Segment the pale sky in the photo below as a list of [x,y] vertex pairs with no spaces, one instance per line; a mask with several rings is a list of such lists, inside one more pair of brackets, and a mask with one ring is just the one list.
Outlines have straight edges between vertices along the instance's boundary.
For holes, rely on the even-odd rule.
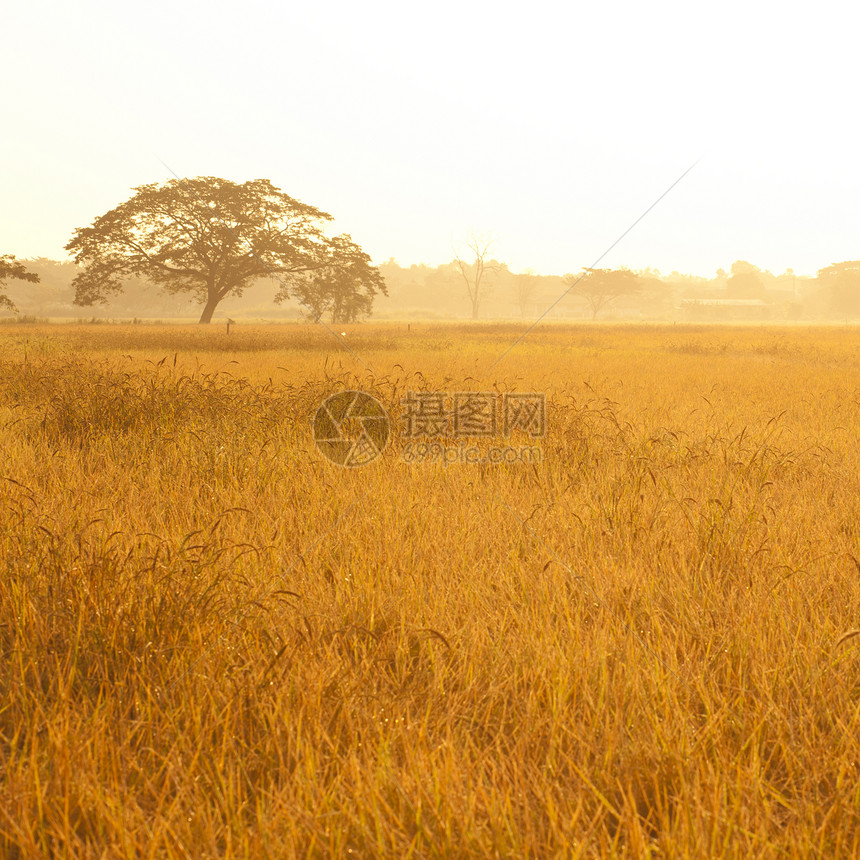
[[860,258],[860,169],[857,37],[858,13],[847,3],[564,2],[391,2],[267,3],[257,2],[48,3],[37,0],[4,11],[0,75],[3,82],[3,133],[0,137],[0,254],[62,258],[72,232],[132,196],[132,187],[180,176],[215,175],[238,181],[266,177],[289,194],[336,216],[335,231],[349,233],[377,261],[439,264],[451,258],[451,247],[471,229],[496,236],[495,256],[515,269],[562,275],[590,264],[698,158],[699,164],[600,264],[707,274],[742,258],[774,272],[811,273],[834,262]]

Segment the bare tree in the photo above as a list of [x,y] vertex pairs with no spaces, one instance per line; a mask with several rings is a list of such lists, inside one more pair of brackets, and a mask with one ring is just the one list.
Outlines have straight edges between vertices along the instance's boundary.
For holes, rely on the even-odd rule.
[[537,286],[537,279],[535,271],[529,268],[520,274],[516,275],[517,298],[520,311],[522,317],[526,317],[529,305]]
[[[480,301],[482,296],[482,288],[485,284],[485,278],[487,274],[496,271],[498,266],[488,258],[489,251],[495,240],[472,232],[463,244],[462,252],[454,248],[453,261],[456,265],[466,285],[471,305],[473,320],[478,318]],[[474,257],[474,262],[468,263],[463,257]]]

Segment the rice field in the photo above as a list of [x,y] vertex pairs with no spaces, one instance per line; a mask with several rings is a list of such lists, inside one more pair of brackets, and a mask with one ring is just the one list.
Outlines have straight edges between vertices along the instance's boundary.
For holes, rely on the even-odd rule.
[[[860,857],[860,330],[854,328],[548,325],[524,335],[523,325],[389,324],[344,327],[280,326],[2,326],[0,330],[0,854],[5,858],[354,858]],[[430,445],[416,458],[403,431],[410,396],[436,393],[543,394],[546,432],[470,439],[479,452],[498,444],[537,447],[541,456],[526,462],[446,462]],[[391,421],[383,453],[358,468],[330,463],[315,442],[312,421],[326,397],[350,389],[373,395]]]

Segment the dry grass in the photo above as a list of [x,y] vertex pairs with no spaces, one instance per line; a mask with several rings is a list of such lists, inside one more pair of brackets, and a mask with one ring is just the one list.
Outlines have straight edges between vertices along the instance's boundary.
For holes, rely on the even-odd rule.
[[[7,857],[846,857],[860,855],[860,637],[845,636],[860,627],[860,332],[835,329],[545,327],[493,367],[521,327],[392,325],[350,327],[346,340],[376,372],[372,376],[321,329],[293,326],[232,330],[159,327],[16,327],[0,332],[0,660],[0,855]],[[547,391],[548,430],[540,466],[406,466],[396,438],[381,460],[357,470],[339,470],[316,454],[309,421],[322,397],[344,386],[370,390],[396,414],[407,388]]]

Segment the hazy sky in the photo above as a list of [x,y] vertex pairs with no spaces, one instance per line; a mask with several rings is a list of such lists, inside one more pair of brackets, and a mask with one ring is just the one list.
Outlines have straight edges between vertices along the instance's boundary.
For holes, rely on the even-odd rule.
[[289,194],[336,215],[335,230],[350,233],[377,261],[442,263],[451,257],[451,245],[472,229],[496,235],[496,256],[515,269],[561,274],[590,264],[694,161],[701,162],[602,263],[709,274],[742,258],[778,273],[789,267],[806,274],[833,262],[860,258],[860,170],[857,37],[858,16],[847,3],[635,2],[441,2],[219,3],[34,2],[5,10],[0,72],[3,83],[3,133],[0,137],[0,253],[61,258],[72,232],[129,197],[134,186],[179,176],[216,175],[239,181],[267,177]]

